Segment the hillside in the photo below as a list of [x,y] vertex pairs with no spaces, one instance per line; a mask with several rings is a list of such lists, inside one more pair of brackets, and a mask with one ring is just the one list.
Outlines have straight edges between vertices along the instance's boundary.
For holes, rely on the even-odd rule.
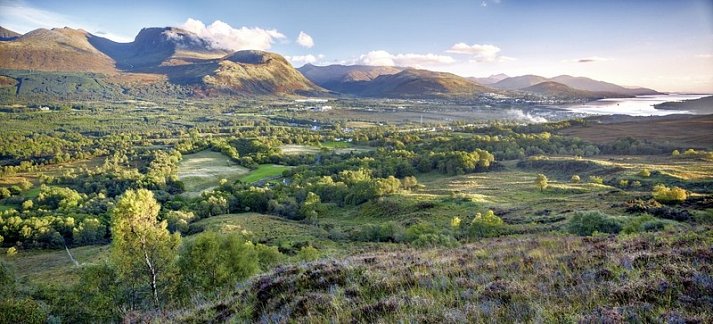
[[0,41],[4,41],[13,40],[21,36],[22,35],[18,33],[0,26]]
[[602,93],[597,93],[589,91],[574,89],[563,84],[552,81],[546,81],[519,90],[534,93],[545,97],[568,98],[581,98],[600,99],[606,97],[608,97]]
[[673,110],[690,111],[698,113],[710,114],[713,113],[713,96],[708,96],[697,99],[683,101],[679,102],[667,102],[656,105],[655,106],[656,109],[669,110]]
[[410,98],[432,98],[473,97],[481,94],[496,91],[489,88],[473,83],[465,78],[450,73],[413,69],[407,69],[399,73],[388,75],[382,75],[371,81],[360,82],[355,94],[369,97]]
[[592,238],[566,237],[555,239],[542,236],[511,237],[468,244],[458,248],[418,250],[414,249],[367,253],[340,260],[331,260],[281,267],[270,273],[250,280],[225,299],[165,317],[162,321],[197,322],[320,322],[438,322],[449,323],[506,322],[547,322],[618,323],[627,317],[632,323],[655,318],[697,321],[710,315],[705,310],[710,284],[696,277],[710,278],[705,274],[710,258],[710,245],[699,240],[707,233],[691,233],[690,238],[666,234],[660,240],[653,236],[636,236],[628,239],[611,236]]
[[606,92],[624,95],[636,96],[639,95],[650,95],[661,94],[655,90],[644,88],[629,88],[602,81],[599,81],[584,77],[575,77],[567,75],[562,75],[550,79],[550,80],[564,84],[572,88],[582,90],[597,92]]
[[490,85],[492,87],[500,89],[509,90],[517,90],[532,86],[549,80],[541,76],[531,75],[523,75],[525,76],[510,77],[502,80]]
[[337,87],[342,83],[365,81],[370,81],[382,75],[388,75],[395,74],[404,70],[404,68],[387,66],[348,65],[340,65],[318,66],[307,64],[297,69],[306,77],[313,82],[327,89],[337,91],[331,87]]
[[46,29],[37,29],[10,41],[0,41],[0,68],[22,70],[49,71],[90,72],[110,74],[117,73],[114,60],[106,54],[100,51],[89,42],[91,35],[84,31],[67,28],[55,28],[50,30]]

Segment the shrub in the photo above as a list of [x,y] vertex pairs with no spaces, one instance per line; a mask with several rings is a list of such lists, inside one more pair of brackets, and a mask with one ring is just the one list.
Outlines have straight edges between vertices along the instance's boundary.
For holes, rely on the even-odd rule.
[[638,174],[639,176],[644,177],[650,177],[651,173],[650,170],[649,170],[645,168],[646,169],[642,169]]
[[445,246],[450,247],[457,246],[458,244],[454,237],[437,228],[433,225],[429,223],[419,223],[409,227],[405,233],[405,240],[415,246],[421,247]]
[[620,187],[624,188],[629,186],[629,180],[623,179],[621,179],[618,184],[619,184]]
[[578,183],[582,180],[581,179],[579,175],[573,175],[571,178],[571,182],[574,183]]
[[674,187],[670,188],[662,184],[659,184],[653,187],[653,195],[654,199],[660,202],[665,203],[677,203],[682,202],[686,200],[688,195],[684,189],[678,187]]
[[675,157],[680,156],[680,152],[679,150],[675,150],[672,152],[672,156]]
[[45,323],[47,316],[45,312],[37,302],[31,299],[20,299],[10,298],[8,299],[0,300],[0,323]]
[[573,217],[569,221],[567,227],[568,232],[582,236],[590,236],[595,232],[615,234],[621,231],[621,224],[614,218],[598,211],[587,211],[583,212],[576,212]]
[[627,234],[645,232],[653,232],[662,230],[665,226],[665,222],[655,218],[650,215],[641,215],[643,216],[634,217],[630,219],[624,224],[622,228],[622,232]]
[[594,176],[589,176],[589,181],[590,183],[599,184],[603,184],[603,179],[602,177]]
[[467,236],[472,239],[477,239],[482,238],[493,237],[501,235],[505,232],[506,226],[501,218],[495,215],[492,210],[488,210],[484,215],[477,213],[467,230]]
[[297,255],[299,259],[306,261],[313,261],[318,259],[320,255],[320,254],[319,250],[310,245],[308,245],[301,248]]

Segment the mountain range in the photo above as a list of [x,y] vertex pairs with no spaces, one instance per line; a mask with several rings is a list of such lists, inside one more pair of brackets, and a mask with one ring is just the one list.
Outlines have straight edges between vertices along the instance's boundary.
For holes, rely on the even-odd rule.
[[4,96],[58,96],[64,99],[79,97],[93,97],[111,98],[116,96],[173,95],[177,96],[274,95],[333,96],[344,95],[360,97],[405,98],[474,98],[481,95],[494,93],[515,97],[526,95],[573,99],[590,99],[658,93],[654,90],[642,88],[629,88],[581,77],[563,76],[548,78],[532,75],[511,77],[501,74],[483,78],[465,78],[455,74],[403,67],[352,65],[319,66],[308,64],[296,69],[280,54],[253,50],[231,51],[217,47],[210,41],[183,29],[172,27],[142,29],[131,43],[120,43],[77,29],[66,28],[38,29],[22,35],[0,26],[0,92]]

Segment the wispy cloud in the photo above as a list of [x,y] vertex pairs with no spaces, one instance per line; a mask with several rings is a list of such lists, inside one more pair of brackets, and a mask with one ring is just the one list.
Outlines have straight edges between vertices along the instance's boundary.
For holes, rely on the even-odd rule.
[[609,58],[602,57],[596,56],[589,56],[591,57],[586,57],[574,59],[563,60],[564,63],[583,63],[602,62],[610,61],[613,59]]
[[11,30],[21,33],[25,33],[38,28],[48,28],[63,27],[80,28],[90,32],[115,41],[124,42],[132,41],[132,37],[99,31],[95,26],[82,24],[80,19],[37,8],[27,4],[23,1],[10,1],[0,1],[0,25]]
[[476,44],[470,45],[462,42],[455,44],[445,52],[456,54],[469,55],[473,57],[469,61],[473,63],[492,62],[506,62],[515,60],[515,58],[499,55],[501,49],[495,45],[487,44]]
[[392,54],[383,50],[379,50],[375,51],[371,51],[362,55],[352,63],[357,64],[384,66],[401,66],[421,68],[437,65],[445,65],[457,62],[452,57],[445,55],[439,55],[430,53],[426,54],[406,53]]
[[301,30],[296,40],[297,44],[306,48],[312,48],[314,45],[314,41],[312,37],[308,34],[302,31]]
[[207,26],[202,21],[192,18],[188,18],[186,22],[179,27],[192,32],[210,41],[215,47],[234,51],[247,49],[262,50],[266,50],[271,48],[272,44],[278,40],[287,38],[286,36],[275,29],[264,29],[257,27],[246,27],[234,28],[226,23],[219,20],[217,20]]
[[713,54],[698,54],[694,56],[697,58],[702,59],[711,59],[713,58]]

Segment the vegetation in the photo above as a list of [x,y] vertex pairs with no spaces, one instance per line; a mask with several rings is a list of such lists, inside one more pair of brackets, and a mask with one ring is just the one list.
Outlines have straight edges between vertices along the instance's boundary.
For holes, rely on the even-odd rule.
[[568,129],[589,123],[580,119],[532,125],[491,122],[435,124],[390,121],[382,125],[363,119],[363,111],[343,109],[339,106],[397,106],[391,101],[334,100],[338,114],[298,110],[281,99],[223,99],[108,102],[47,102],[40,98],[22,107],[1,107],[0,178],[0,308],[0,321],[47,322],[190,321],[429,321],[462,322],[496,321],[595,322],[629,318],[640,321],[710,321],[706,291],[713,171],[703,146],[672,157],[668,145],[630,140],[598,143],[567,135]]

